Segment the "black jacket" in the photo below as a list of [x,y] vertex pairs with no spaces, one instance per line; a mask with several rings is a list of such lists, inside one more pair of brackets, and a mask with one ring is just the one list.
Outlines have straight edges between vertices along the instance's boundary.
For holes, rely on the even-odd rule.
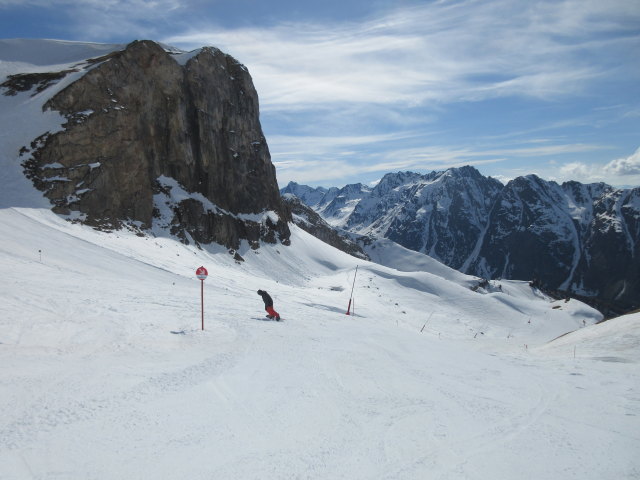
[[262,290],[258,290],[257,292],[262,298],[265,304],[265,307],[273,307],[273,301],[271,297],[267,292]]

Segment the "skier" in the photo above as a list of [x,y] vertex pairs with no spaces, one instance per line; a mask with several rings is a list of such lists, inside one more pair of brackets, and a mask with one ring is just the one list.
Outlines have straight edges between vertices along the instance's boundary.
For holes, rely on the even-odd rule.
[[265,305],[265,309],[268,313],[267,318],[271,319],[280,320],[280,315],[274,310],[273,305],[273,301],[271,297],[267,292],[262,290],[258,290],[257,293],[261,296],[263,300]]

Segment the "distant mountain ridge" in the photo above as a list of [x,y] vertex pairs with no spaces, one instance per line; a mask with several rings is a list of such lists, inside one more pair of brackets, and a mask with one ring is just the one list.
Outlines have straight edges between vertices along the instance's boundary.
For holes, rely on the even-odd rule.
[[358,258],[369,260],[368,256],[357,242],[351,239],[348,234],[342,233],[336,229],[331,227],[316,211],[301,201],[300,198],[290,193],[285,193],[282,198],[292,212],[293,222],[299,227],[326,243],[342,251]]
[[331,226],[342,226],[349,217],[353,210],[361,200],[368,197],[372,190],[371,188],[360,183],[348,185],[340,189],[336,187],[332,187],[328,189],[321,187],[314,188],[304,185],[300,185],[294,182],[290,182],[286,187],[280,190],[282,195],[291,194],[299,198],[303,203],[317,211]]
[[[373,188],[364,188],[359,184],[347,186],[341,189],[316,189],[300,185],[290,188],[304,193],[304,197],[315,201],[311,206],[330,223],[352,233],[390,239],[405,247],[428,255],[461,272],[491,279],[501,278],[533,281],[544,288],[595,300],[602,309],[618,313],[640,307],[640,188],[617,189],[603,183],[587,184],[572,181],[559,184],[531,175],[516,178],[504,185],[491,177],[485,177],[473,167],[466,166],[427,174],[408,172],[389,173]],[[341,197],[344,208],[335,211],[326,207]]]

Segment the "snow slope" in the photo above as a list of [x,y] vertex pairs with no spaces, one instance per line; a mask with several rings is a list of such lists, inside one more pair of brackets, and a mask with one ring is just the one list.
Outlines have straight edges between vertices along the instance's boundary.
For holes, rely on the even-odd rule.
[[597,359],[602,361],[628,363],[640,363],[640,313],[626,315],[583,329],[569,333],[541,346],[536,350],[547,355],[558,356],[565,356],[573,350],[573,354],[579,357],[588,357]]
[[368,245],[365,245],[364,250],[372,261],[402,271],[412,272],[421,271],[426,271],[434,273],[443,278],[463,284],[467,284],[470,288],[473,284],[477,284],[477,279],[453,269],[428,256],[406,248],[390,240],[383,238],[377,238]]
[[[247,260],[239,265],[222,247],[199,250],[162,237],[138,237],[132,231],[107,234],[65,222],[45,209],[5,208],[0,210],[0,411],[0,479],[48,478],[191,478],[444,479],[637,478],[640,471],[640,371],[637,357],[616,350],[619,340],[637,351],[637,317],[618,323],[593,324],[599,317],[591,309],[574,301],[559,304],[533,295],[527,284],[504,284],[503,292],[473,293],[463,284],[429,272],[403,272],[343,255],[293,226],[292,247],[265,245],[255,252],[245,247],[240,253]],[[284,322],[266,322],[257,288],[269,290]],[[205,330],[200,329],[200,283],[193,272],[203,264],[211,274],[204,284]],[[355,316],[344,315],[358,261],[359,267],[355,283]],[[544,346],[552,338],[582,326],[583,320],[589,325],[575,333]],[[591,339],[589,350],[578,345],[576,359],[571,345]],[[626,361],[602,361],[615,356]],[[568,345],[553,348],[561,340]]]

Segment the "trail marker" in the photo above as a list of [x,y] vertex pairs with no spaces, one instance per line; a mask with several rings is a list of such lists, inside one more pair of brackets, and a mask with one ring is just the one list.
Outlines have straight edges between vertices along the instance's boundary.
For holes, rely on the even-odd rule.
[[208,271],[203,265],[196,270],[196,274],[197,278],[201,281],[201,320],[202,330],[204,330],[204,309],[203,290],[204,280],[208,277]]
[[[350,297],[347,310],[346,315],[351,315],[351,308],[353,296],[353,293],[357,274],[358,266],[356,266],[354,277],[351,294]],[[354,308],[353,315],[355,315],[355,306]]]

